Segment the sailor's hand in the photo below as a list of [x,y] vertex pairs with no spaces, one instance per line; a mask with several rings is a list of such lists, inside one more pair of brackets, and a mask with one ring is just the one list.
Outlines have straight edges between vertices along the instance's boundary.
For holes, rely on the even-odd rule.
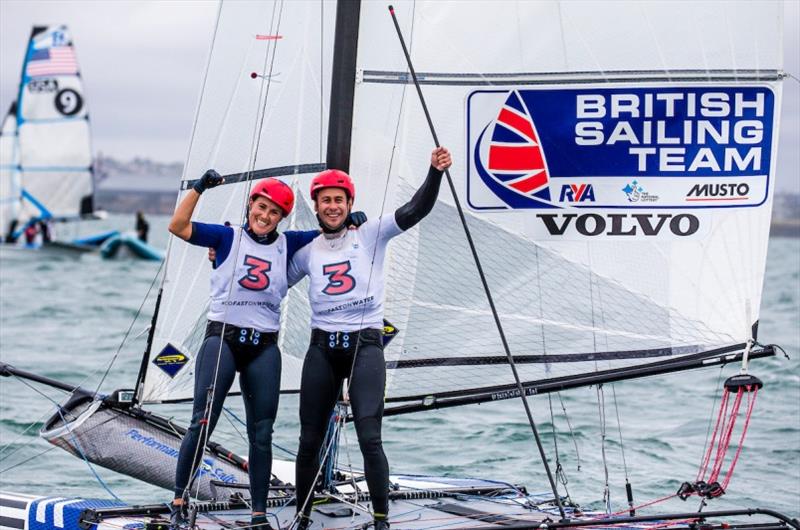
[[431,165],[439,171],[443,171],[449,168],[452,164],[451,156],[449,150],[444,147],[438,147],[432,151],[431,158]]
[[349,214],[345,222],[345,226],[349,229],[356,229],[367,221],[367,217],[365,213],[361,211],[356,211]]
[[208,253],[208,258],[212,265],[212,268],[216,269],[216,252],[214,248],[209,248]]
[[213,169],[208,169],[199,180],[195,182],[193,188],[198,194],[202,194],[206,190],[218,186],[224,182],[224,178],[217,172]]

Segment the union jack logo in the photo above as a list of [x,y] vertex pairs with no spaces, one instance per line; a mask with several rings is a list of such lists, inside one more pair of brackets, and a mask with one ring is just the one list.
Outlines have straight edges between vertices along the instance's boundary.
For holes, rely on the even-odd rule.
[[[483,182],[495,195],[512,208],[535,208],[550,207],[549,174],[546,161],[532,117],[518,91],[514,90],[510,92],[496,118],[486,126],[476,143],[474,155],[476,169]],[[488,139],[488,150],[483,144]]]

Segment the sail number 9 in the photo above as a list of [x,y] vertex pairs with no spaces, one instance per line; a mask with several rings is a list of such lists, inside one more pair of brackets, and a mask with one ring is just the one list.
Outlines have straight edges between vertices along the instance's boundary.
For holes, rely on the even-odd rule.
[[63,115],[68,116],[72,116],[80,112],[83,106],[82,98],[78,92],[70,88],[66,88],[59,91],[56,95],[54,102],[57,110]]

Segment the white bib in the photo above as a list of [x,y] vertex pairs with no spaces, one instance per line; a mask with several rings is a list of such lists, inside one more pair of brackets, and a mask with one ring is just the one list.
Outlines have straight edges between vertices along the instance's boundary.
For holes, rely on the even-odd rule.
[[240,227],[233,227],[234,233],[230,255],[211,273],[211,301],[208,318],[212,320],[272,333],[280,329],[280,305],[288,290],[286,257],[287,251],[286,237],[282,234],[271,244],[267,245],[256,242]]
[[293,258],[290,268],[293,278],[306,273],[309,277],[309,296],[312,312],[311,327],[328,331],[353,331],[369,328],[383,329],[384,279],[384,261],[388,240],[403,232],[396,224],[394,212],[368,221],[355,230],[347,230],[343,236],[335,239],[328,239],[321,235],[297,252]]

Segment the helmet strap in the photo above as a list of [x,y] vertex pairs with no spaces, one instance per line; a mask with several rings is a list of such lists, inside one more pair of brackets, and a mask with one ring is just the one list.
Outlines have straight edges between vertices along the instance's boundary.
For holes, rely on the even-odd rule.
[[346,229],[346,222],[344,222],[338,227],[334,229],[330,228],[323,222],[318,214],[316,214],[317,220],[322,232],[325,234],[336,234],[341,232]]
[[274,229],[268,233],[263,235],[258,235],[250,228],[249,224],[245,225],[245,229],[248,235],[255,241],[260,244],[271,244],[277,239],[278,235],[277,228]]

